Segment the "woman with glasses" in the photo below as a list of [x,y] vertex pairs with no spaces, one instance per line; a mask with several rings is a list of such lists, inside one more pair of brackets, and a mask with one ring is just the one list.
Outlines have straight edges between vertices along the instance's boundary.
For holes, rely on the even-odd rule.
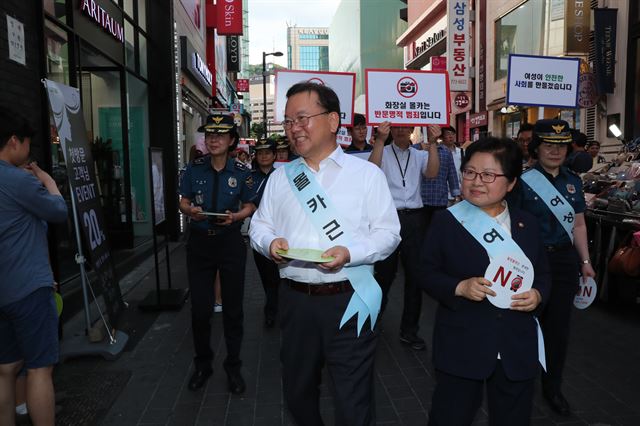
[[[522,154],[518,146],[510,140],[490,137],[469,145],[461,164],[463,201],[443,211],[436,212],[422,249],[423,289],[439,302],[433,333],[433,358],[437,383],[432,399],[429,425],[471,425],[483,399],[483,393],[486,385],[489,411],[489,424],[494,425],[528,425],[531,413],[535,379],[539,362],[537,323],[535,317],[546,299],[550,283],[549,269],[536,222],[532,216],[507,204],[505,197],[513,188],[521,173]],[[492,275],[490,269],[504,258],[528,266],[522,275]],[[500,305],[496,296],[500,290],[506,301]]]
[[532,142],[527,146],[531,157],[537,159],[536,165],[522,175],[521,184],[517,185],[509,199],[510,203],[518,206],[535,216],[540,228],[542,238],[549,260],[553,279],[549,302],[541,315],[540,321],[545,341],[547,369],[542,376],[543,395],[553,410],[562,415],[570,415],[570,406],[561,391],[562,374],[567,352],[570,318],[574,297],[578,288],[578,271],[583,278],[594,277],[595,273],[590,263],[586,226],[584,215],[586,206],[580,177],[563,165],[571,149],[572,137],[568,123],[562,120],[539,120],[534,126]]

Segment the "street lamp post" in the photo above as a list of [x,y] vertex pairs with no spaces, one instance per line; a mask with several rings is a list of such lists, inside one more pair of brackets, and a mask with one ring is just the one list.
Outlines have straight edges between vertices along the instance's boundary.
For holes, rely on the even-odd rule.
[[263,126],[264,136],[265,140],[268,136],[267,125],[267,106],[266,83],[266,78],[267,74],[266,69],[266,56],[274,56],[279,57],[284,56],[282,52],[276,51],[278,52],[265,53],[267,52],[262,52],[262,65],[263,87]]

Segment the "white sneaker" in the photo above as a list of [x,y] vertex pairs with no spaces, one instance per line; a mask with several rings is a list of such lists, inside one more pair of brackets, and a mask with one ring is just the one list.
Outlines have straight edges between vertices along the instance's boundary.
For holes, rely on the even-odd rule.
[[214,313],[221,313],[223,310],[222,304],[215,303],[214,306]]

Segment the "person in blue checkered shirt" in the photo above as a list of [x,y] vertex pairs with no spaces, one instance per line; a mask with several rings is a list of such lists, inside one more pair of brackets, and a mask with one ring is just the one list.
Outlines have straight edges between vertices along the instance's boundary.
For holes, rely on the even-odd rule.
[[[450,195],[458,202],[460,195],[460,189],[458,176],[452,153],[445,145],[439,143],[438,148],[438,152],[440,160],[440,166],[438,174],[435,178],[428,179],[423,177],[421,181],[421,194],[428,226],[430,222],[433,212],[447,208]],[[427,130],[427,143],[421,143],[413,145],[413,147],[420,150],[428,148],[428,144],[437,143],[437,139],[445,134],[445,132],[451,132],[452,127],[442,128],[435,126],[430,126]]]

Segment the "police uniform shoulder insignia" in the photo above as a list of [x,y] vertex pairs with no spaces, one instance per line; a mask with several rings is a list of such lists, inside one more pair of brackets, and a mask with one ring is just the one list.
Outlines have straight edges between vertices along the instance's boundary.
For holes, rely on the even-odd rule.
[[228,186],[232,188],[238,187],[237,186],[237,179],[234,177],[229,177],[228,182]]
[[200,165],[204,164],[208,161],[210,161],[210,156],[206,155],[195,159],[193,162],[194,165]]
[[234,165],[236,169],[244,171],[248,171],[250,169],[243,163],[238,161],[234,161]]
[[245,180],[245,184],[249,189],[253,189],[254,182],[253,175],[250,174]]

